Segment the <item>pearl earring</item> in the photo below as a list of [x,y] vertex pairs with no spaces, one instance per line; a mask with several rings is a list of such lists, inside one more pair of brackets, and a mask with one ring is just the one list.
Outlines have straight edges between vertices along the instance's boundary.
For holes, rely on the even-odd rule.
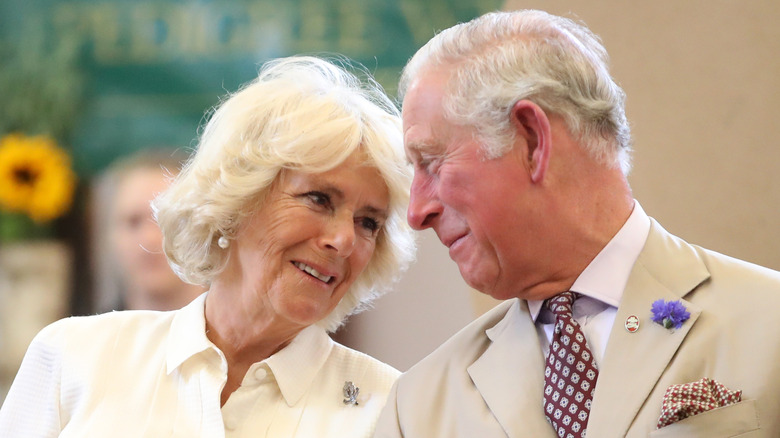
[[230,243],[230,242],[225,236],[221,236],[218,240],[217,243],[219,247],[223,249],[227,249],[229,247]]

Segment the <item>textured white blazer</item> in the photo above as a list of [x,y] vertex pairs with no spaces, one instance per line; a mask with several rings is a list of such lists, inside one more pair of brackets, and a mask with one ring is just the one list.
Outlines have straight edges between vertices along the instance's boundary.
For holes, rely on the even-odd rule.
[[[44,329],[31,344],[18,374],[0,411],[0,438],[85,437],[210,437],[367,437],[372,435],[376,419],[398,374],[396,370],[366,355],[333,342],[321,328],[314,326],[305,329],[288,346],[269,358],[251,366],[239,389],[233,393],[224,407],[220,407],[220,394],[226,379],[227,366],[223,355],[205,336],[204,294],[183,309],[173,312],[129,311],[60,320]],[[345,394],[345,382],[351,382],[356,391]]]

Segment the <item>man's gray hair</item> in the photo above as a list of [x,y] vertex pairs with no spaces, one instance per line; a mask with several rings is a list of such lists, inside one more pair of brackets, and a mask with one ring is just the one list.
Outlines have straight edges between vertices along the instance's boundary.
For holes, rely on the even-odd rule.
[[452,123],[475,127],[485,143],[485,154],[492,158],[503,155],[515,140],[509,114],[515,103],[524,99],[533,101],[548,113],[562,115],[571,134],[577,138],[594,158],[607,165],[618,167],[627,175],[630,170],[631,135],[625,112],[625,94],[609,74],[607,52],[596,35],[586,27],[569,19],[534,10],[522,10],[510,12],[493,12],[442,31],[417,52],[404,69],[399,88],[401,97],[415,78],[429,68],[445,67],[450,73],[443,104],[444,116]]

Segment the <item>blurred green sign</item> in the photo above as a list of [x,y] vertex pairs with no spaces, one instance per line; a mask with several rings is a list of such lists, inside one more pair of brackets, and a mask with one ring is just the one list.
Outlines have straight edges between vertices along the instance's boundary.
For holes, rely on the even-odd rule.
[[113,159],[132,150],[158,145],[191,148],[195,143],[197,129],[205,113],[225,95],[254,77],[260,64],[269,58],[299,54],[342,54],[365,65],[394,96],[399,72],[409,57],[437,31],[500,7],[500,0],[289,0],[143,1],[121,0],[87,1],[3,0],[0,5],[0,103],[6,103],[5,122],[0,122],[0,130],[50,130],[72,151],[77,171],[86,177],[100,170]]

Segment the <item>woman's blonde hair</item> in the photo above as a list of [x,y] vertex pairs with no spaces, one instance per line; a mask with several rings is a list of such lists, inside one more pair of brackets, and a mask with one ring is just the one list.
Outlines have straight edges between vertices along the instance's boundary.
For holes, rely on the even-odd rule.
[[[310,56],[296,56],[271,61],[263,65],[257,78],[226,98],[214,111],[202,131],[197,150],[168,190],[156,198],[152,205],[164,237],[163,248],[174,270],[185,281],[206,286],[223,270],[227,261],[227,252],[217,246],[218,237],[232,238],[243,221],[261,205],[263,197],[283,168],[315,173],[325,172],[337,166],[359,149],[382,175],[390,194],[389,218],[377,237],[375,253],[366,268],[331,314],[319,323],[329,331],[337,329],[347,316],[360,310],[389,287],[414,259],[415,247],[413,233],[405,221],[411,175],[403,150],[401,126],[398,109],[366,71],[342,58],[332,61]],[[348,67],[358,71],[364,79],[349,71]]]

